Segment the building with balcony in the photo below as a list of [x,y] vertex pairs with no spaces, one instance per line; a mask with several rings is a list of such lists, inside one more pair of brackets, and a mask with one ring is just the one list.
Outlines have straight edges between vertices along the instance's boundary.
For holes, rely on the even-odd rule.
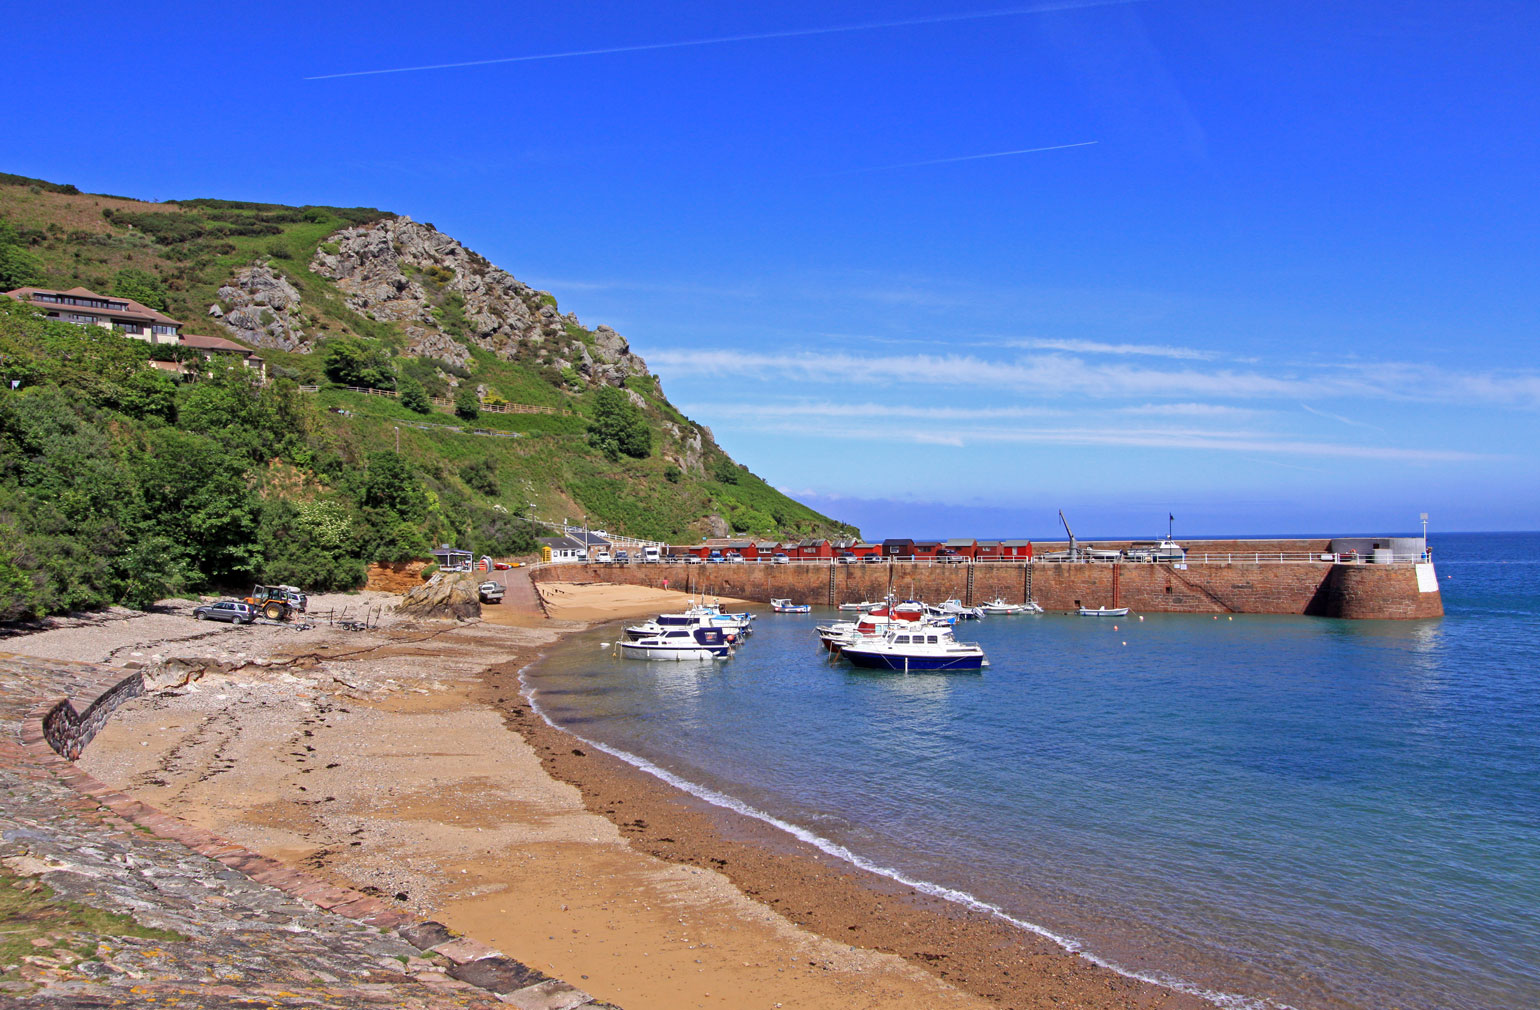
[[23,287],[5,293],[8,297],[31,304],[44,312],[47,318],[82,325],[97,325],[152,344],[177,344],[181,327],[179,322],[134,300],[121,297],[100,295],[82,287],[78,287],[63,291],[30,287]]

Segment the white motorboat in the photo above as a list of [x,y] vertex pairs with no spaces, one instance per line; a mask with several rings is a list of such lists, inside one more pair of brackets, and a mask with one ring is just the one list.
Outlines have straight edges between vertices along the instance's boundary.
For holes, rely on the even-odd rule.
[[879,637],[892,629],[934,627],[948,628],[953,619],[927,616],[923,605],[912,600],[900,604],[884,605],[854,621],[845,621],[819,626],[816,630],[825,649],[837,655],[846,644],[872,637]]
[[884,605],[879,602],[862,601],[858,603],[850,602],[839,604],[837,609],[844,611],[858,611],[862,612],[869,611],[879,608]]
[[894,629],[883,635],[868,637],[844,646],[840,654],[857,667],[905,672],[978,670],[989,664],[984,652],[977,643],[957,642],[947,627],[923,626],[918,628]]
[[773,599],[770,601],[773,613],[810,613],[812,607],[807,604],[793,604],[790,599]]
[[723,629],[710,627],[689,628],[669,628],[661,634],[618,643],[622,655],[629,659],[676,661],[698,661],[729,657],[733,653]]
[[1128,615],[1129,611],[1128,607],[1116,608],[1100,607],[1096,608],[1082,607],[1078,610],[1079,616],[1090,617],[1123,617]]
[[986,614],[995,615],[1009,615],[1027,613],[1043,613],[1042,607],[1035,602],[1030,600],[1021,604],[1006,603],[1001,597],[984,604],[980,607]]
[[954,598],[943,601],[939,606],[927,607],[927,612],[937,617],[951,617],[955,619],[979,619],[983,617],[985,612],[982,607],[965,607],[960,600]]

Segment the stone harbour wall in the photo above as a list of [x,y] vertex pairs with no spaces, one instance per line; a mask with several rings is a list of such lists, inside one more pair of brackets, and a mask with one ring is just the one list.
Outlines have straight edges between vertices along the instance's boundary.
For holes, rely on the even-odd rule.
[[1420,591],[1414,565],[1335,564],[1323,562],[1245,562],[1187,563],[1186,567],[1144,563],[1088,564],[1035,563],[943,564],[902,562],[837,565],[801,564],[684,565],[680,564],[603,565],[571,564],[540,567],[530,573],[535,582],[619,583],[642,585],[766,602],[776,597],[819,606],[882,599],[889,593],[934,603],[954,597],[971,606],[999,598],[1016,604],[1032,597],[1047,610],[1068,611],[1083,606],[1126,606],[1142,612],[1292,614],[1359,619],[1419,619],[1443,616],[1441,593]]

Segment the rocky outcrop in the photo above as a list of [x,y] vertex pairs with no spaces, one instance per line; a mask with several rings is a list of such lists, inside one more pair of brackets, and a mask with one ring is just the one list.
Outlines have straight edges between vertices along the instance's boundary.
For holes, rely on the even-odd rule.
[[475,573],[441,573],[436,574],[427,582],[408,591],[396,608],[397,614],[418,619],[444,619],[467,620],[480,617],[481,605],[478,591],[479,579]]
[[422,585],[423,581],[421,574],[431,562],[419,560],[402,562],[371,562],[366,569],[365,590],[398,593],[402,593]]
[[310,352],[312,346],[300,323],[301,294],[288,279],[265,265],[252,265],[239,269],[230,282],[217,291],[220,302],[210,306],[209,314],[237,338],[251,345],[289,351]]
[[311,271],[336,283],[351,309],[375,319],[401,323],[409,336],[408,352],[463,364],[468,357],[464,344],[476,345],[505,359],[530,360],[559,369],[571,367],[589,381],[619,385],[630,375],[647,374],[646,362],[632,353],[626,340],[607,325],[587,332],[573,314],[560,314],[550,293],[535,290],[430,226],[401,217],[345,229],[319,248],[310,265]]

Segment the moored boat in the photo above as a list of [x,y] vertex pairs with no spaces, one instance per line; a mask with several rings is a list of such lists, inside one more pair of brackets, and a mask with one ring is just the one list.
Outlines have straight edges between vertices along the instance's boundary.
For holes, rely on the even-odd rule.
[[1009,615],[1027,613],[1043,613],[1042,607],[1035,602],[1030,600],[1021,604],[1014,604],[1005,602],[1002,597],[981,605],[979,609],[990,615]]
[[773,599],[770,601],[773,613],[811,613],[811,606],[807,604],[795,604],[789,599]]
[[618,643],[622,655],[629,659],[680,661],[709,660],[728,657],[733,653],[723,629],[711,627],[669,628],[661,634]]
[[989,664],[984,652],[978,644],[955,641],[948,629],[930,626],[893,631],[881,636],[872,636],[844,646],[840,654],[857,667],[907,672],[928,671],[965,671],[978,670]]
[[1097,608],[1081,607],[1078,611],[1079,616],[1092,617],[1120,617],[1127,616],[1130,609],[1126,607],[1118,608],[1099,607]]

